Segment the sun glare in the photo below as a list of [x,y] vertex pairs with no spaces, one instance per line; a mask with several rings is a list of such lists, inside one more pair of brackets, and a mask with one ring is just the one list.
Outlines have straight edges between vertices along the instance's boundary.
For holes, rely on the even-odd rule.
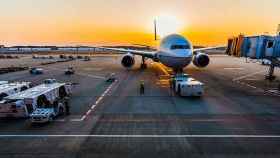
[[160,15],[162,16],[158,16],[156,19],[157,24],[157,28],[158,34],[161,38],[167,35],[174,33],[178,33],[180,30],[180,28],[182,25],[178,19],[174,16],[168,15]]

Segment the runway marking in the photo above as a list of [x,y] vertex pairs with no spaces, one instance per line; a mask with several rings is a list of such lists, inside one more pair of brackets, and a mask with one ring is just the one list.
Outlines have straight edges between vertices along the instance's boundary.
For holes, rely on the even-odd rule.
[[100,79],[105,79],[105,77],[93,75],[82,73],[77,73],[75,74],[88,77]]
[[170,73],[169,75],[168,71],[165,66],[159,63],[154,63],[164,74],[165,75],[170,76]]
[[230,57],[228,55],[224,54],[212,54],[211,56],[211,54],[208,56],[213,57]]
[[255,89],[260,92],[264,92],[262,93],[276,96],[280,96],[280,94],[278,90],[265,90],[261,88],[256,87],[252,85],[248,84],[244,82],[236,81],[236,83],[247,86],[248,87]]
[[84,68],[84,70],[89,71],[100,71],[104,69],[102,68]]
[[[107,79],[105,77],[101,76],[94,75],[83,73],[76,73],[78,72],[74,73],[81,76],[91,77],[89,78],[103,79]],[[64,70],[57,68],[52,67],[48,67],[46,68],[51,69],[59,71],[63,71],[64,73]]]
[[239,67],[234,67],[236,68],[232,67],[227,67],[223,69],[226,70],[243,70],[245,68]]
[[80,119],[70,119],[71,122],[80,122],[82,120]]
[[86,115],[83,115],[81,119],[79,120],[83,121],[86,117]]
[[90,108],[86,113],[87,114],[84,114],[80,120],[83,121],[93,112],[95,108],[104,98],[106,94],[110,91],[112,87],[117,81],[117,80],[113,82],[102,94],[96,101],[95,104],[93,104]]
[[280,91],[276,90],[268,90],[264,92],[277,96],[280,96]]
[[251,81],[259,81],[261,79],[253,78],[249,78],[244,80]]
[[260,71],[249,74],[235,78],[231,81],[237,81],[251,76],[261,73],[265,72],[267,70],[263,70],[261,71]]
[[65,122],[65,119],[54,119],[56,120],[52,120],[55,122]]
[[280,135],[0,135],[0,138],[14,138],[12,137],[19,138],[51,138],[70,137],[85,137],[104,138],[280,138]]
[[246,84],[247,86],[252,88],[256,89],[258,88],[249,84]]
[[[257,87],[247,83],[239,81],[242,79],[247,78],[245,77],[250,77],[257,74],[265,72],[267,70],[263,70],[261,71],[260,71],[250,74],[239,77],[236,78],[232,80],[232,81],[242,85],[244,85],[251,88],[255,89],[264,93],[271,94],[271,95],[280,96],[278,93],[273,92],[264,90],[265,89],[259,88]],[[250,81],[250,80],[253,81],[251,80],[256,80],[258,79],[246,79]]]

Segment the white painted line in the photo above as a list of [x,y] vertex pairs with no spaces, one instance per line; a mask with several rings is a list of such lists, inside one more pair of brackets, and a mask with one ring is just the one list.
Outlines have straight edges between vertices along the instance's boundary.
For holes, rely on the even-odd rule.
[[227,67],[222,69],[226,70],[243,70],[245,68],[239,67]]
[[267,90],[269,91],[265,91],[265,92],[276,96],[280,96],[280,94],[278,90]]
[[55,119],[54,122],[65,122],[65,119]]
[[261,79],[253,78],[249,78],[244,80],[251,81],[259,81]]
[[90,114],[100,102],[102,100],[112,87],[114,83],[115,84],[117,81],[117,80],[111,84],[102,94],[97,100],[86,113],[84,116],[83,114],[83,116],[80,120],[82,121],[86,119],[86,117],[90,115]]
[[236,83],[243,85],[244,85],[251,88],[256,89],[263,91],[263,90],[251,85],[244,82],[236,81]]
[[96,105],[94,105],[90,108],[93,110],[94,109]]
[[[74,73],[81,76],[84,76],[92,78],[101,79],[105,79],[105,77],[101,76],[94,75],[83,73]],[[65,70],[57,68],[51,67],[47,67],[47,69],[51,69],[64,72]]]
[[84,116],[82,116],[81,120],[80,118],[81,121],[85,120],[86,116],[85,114]]
[[261,71],[260,71],[249,74],[235,78],[231,81],[237,81],[251,76],[261,73],[265,72],[267,70],[263,70]]
[[280,138],[280,135],[0,135],[0,138],[11,138],[15,137],[24,138],[24,137],[29,138],[38,138],[57,137],[87,137],[106,138]]
[[224,54],[211,54],[208,56],[213,57],[230,57],[228,55]]
[[82,73],[75,73],[82,76],[84,76],[94,78],[101,79],[105,79],[105,77],[93,75]]
[[70,119],[71,122],[81,122],[83,120],[79,119]]
[[247,84],[247,86],[252,88],[257,89],[257,87]]
[[93,111],[91,109],[87,111],[86,115],[88,115]]

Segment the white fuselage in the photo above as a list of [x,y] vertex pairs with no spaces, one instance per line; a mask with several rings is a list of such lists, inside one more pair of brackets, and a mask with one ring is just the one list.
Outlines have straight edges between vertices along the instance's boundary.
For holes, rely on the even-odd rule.
[[185,67],[191,63],[193,56],[193,49],[192,45],[187,39],[180,35],[174,34],[167,36],[161,41],[159,48],[159,50],[157,53],[157,57],[160,62],[166,66],[176,69],[181,69]]

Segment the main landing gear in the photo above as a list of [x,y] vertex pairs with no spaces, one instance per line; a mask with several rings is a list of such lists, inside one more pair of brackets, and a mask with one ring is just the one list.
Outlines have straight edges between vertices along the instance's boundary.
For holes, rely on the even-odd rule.
[[147,64],[145,63],[146,59],[146,58],[142,56],[141,68],[140,66],[141,69],[146,69],[147,68]]
[[274,76],[274,71],[275,67],[280,66],[280,63],[278,59],[273,58],[272,57],[271,62],[268,73],[265,77],[266,79],[270,81],[274,81],[276,78],[275,74]]

